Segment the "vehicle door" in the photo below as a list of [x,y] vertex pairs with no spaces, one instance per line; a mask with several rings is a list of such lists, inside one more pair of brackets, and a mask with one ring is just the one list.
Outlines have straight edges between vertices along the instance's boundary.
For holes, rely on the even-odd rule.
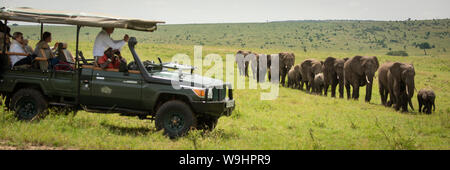
[[135,109],[141,108],[141,100],[142,78],[140,74],[136,74],[130,73],[120,72],[116,69],[103,70],[101,69],[93,69],[92,84],[91,94],[93,99],[97,102],[96,105],[100,106],[115,107]]

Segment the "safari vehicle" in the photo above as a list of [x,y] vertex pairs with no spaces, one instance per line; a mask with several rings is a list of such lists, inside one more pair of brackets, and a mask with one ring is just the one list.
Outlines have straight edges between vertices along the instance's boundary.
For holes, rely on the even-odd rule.
[[[78,48],[80,28],[85,27],[108,27],[121,28],[151,32],[156,30],[157,24],[164,22],[110,17],[86,14],[77,14],[65,12],[39,10],[28,8],[20,8],[14,9],[0,8],[0,18],[6,25],[8,20],[40,23],[42,35],[43,23],[76,25],[76,57],[73,70],[66,71],[37,68],[13,68],[4,64],[0,73],[0,92],[5,100],[5,106],[14,112],[18,119],[25,120],[32,120],[40,117],[45,114],[49,107],[64,107],[76,112],[80,110],[98,113],[119,113],[125,116],[137,116],[141,119],[154,119],[156,130],[164,130],[165,134],[171,137],[176,137],[184,135],[192,128],[211,130],[215,127],[220,117],[224,115],[230,116],[235,107],[231,85],[222,81],[193,74],[194,67],[172,63],[162,63],[158,57],[160,63],[150,62],[142,62],[135,50],[137,42],[136,37],[131,37],[128,43],[129,48],[134,60],[134,70],[103,69],[96,67],[86,59]],[[173,85],[172,80],[181,80],[183,85]],[[1,56],[3,62],[8,56],[4,49]],[[191,70],[187,72],[182,70]]]

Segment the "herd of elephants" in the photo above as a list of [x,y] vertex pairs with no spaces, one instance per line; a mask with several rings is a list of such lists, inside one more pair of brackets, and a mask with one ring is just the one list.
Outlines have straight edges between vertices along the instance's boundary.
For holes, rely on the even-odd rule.
[[[307,59],[299,64],[295,65],[295,53],[283,52],[278,54],[280,82],[282,86],[303,90],[303,86],[307,86],[305,90],[309,93],[319,94],[327,96],[329,86],[331,85],[331,97],[336,97],[336,88],[339,84],[339,97],[344,99],[344,86],[346,90],[347,98],[357,100],[359,97],[359,88],[366,85],[366,92],[365,101],[370,103],[375,74],[378,70],[378,82],[381,101],[384,106],[393,107],[397,110],[401,108],[403,112],[408,112],[408,105],[414,110],[411,100],[416,90],[414,80],[415,74],[414,65],[397,62],[387,62],[381,65],[376,56],[355,56],[351,58],[337,59],[339,58],[329,57],[322,61],[315,59]],[[265,75],[267,72],[269,81],[271,80],[270,70],[272,57],[271,55],[260,54],[239,50],[236,55],[236,60],[240,75],[249,77],[247,68],[251,67],[253,73],[253,78],[260,82],[264,81]],[[432,106],[435,111],[435,93],[430,89],[420,89],[417,95],[419,106],[419,112],[431,114]],[[259,63],[265,59],[267,64],[266,70],[261,70]],[[285,82],[286,75],[288,79],[286,85]],[[351,86],[353,91],[349,90]]]

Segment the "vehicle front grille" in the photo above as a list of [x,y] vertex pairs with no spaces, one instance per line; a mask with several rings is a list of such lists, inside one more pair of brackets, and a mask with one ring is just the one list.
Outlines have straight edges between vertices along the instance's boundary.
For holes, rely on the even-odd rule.
[[[208,100],[206,101],[222,101],[226,99],[228,97],[229,99],[233,99],[233,96],[231,87],[228,86],[230,85],[223,85],[222,88],[218,88],[216,85],[216,87],[212,87],[212,99],[207,99],[207,98],[208,92],[206,93],[207,95],[204,97]],[[228,94],[227,92],[228,89]]]

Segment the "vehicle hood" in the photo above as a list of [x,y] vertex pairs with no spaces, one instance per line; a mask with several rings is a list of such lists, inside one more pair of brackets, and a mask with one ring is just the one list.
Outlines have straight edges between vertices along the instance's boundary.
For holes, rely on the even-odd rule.
[[[181,80],[180,82],[181,82],[185,85],[190,84],[188,85],[193,85],[197,87],[211,87],[216,86],[214,87],[222,86],[230,83],[227,83],[221,80],[203,76],[196,74],[184,73],[183,71],[182,73],[175,71],[158,71],[160,72],[149,73],[152,78],[172,81],[176,81]],[[181,73],[181,78],[180,76]]]

